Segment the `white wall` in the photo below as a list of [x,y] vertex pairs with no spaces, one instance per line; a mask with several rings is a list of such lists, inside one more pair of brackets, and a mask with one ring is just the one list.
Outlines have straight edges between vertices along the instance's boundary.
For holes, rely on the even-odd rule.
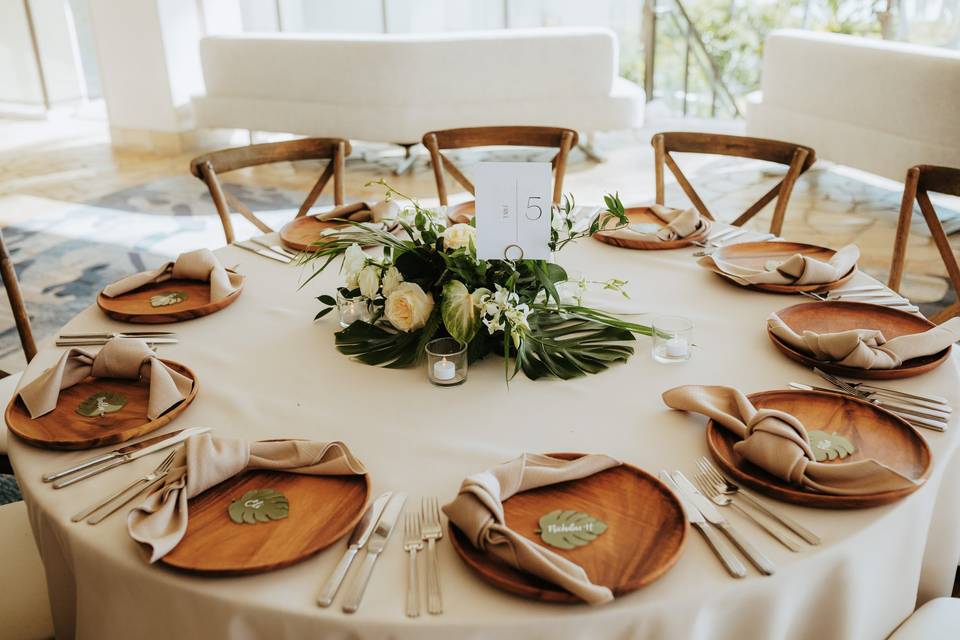
[[35,62],[22,0],[0,0],[0,101],[34,105],[43,105],[43,99]]

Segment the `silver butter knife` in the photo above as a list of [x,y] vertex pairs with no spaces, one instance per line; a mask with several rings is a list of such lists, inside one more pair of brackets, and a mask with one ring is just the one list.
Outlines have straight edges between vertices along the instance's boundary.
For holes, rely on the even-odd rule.
[[766,575],[772,575],[776,572],[773,563],[757,550],[729,522],[717,509],[711,501],[701,494],[699,490],[679,471],[674,471],[671,475],[677,485],[683,490],[685,494],[711,524],[719,528],[760,572]]
[[291,263],[293,261],[286,257],[264,248],[258,248],[238,242],[234,242],[233,246],[240,248],[259,255],[263,257],[287,264]]
[[376,526],[388,501],[392,497],[392,492],[386,492],[378,497],[368,506],[360,520],[354,529],[348,541],[348,547],[341,558],[338,564],[324,585],[317,600],[319,606],[326,607],[331,605],[356,555],[365,544]]
[[688,498],[665,470],[661,470],[658,477],[676,494],[690,524],[700,532],[731,575],[737,578],[744,578],[747,573],[746,568],[730,549],[728,544],[705,519],[702,513],[690,503]]
[[367,552],[359,573],[354,577],[347,594],[342,609],[346,613],[352,613],[358,610],[378,557],[385,547],[402,512],[406,497],[406,493],[395,493],[390,499],[381,516],[367,544]]
[[250,240],[254,243],[271,251],[292,260],[296,259],[297,255],[291,252],[284,247],[278,244],[271,244],[257,237],[251,237]]
[[108,470],[185,441],[192,436],[208,432],[212,429],[205,427],[201,428],[197,427],[182,430],[141,441],[135,444],[122,447],[98,457],[89,459],[62,471],[43,476],[45,482],[56,480],[52,485],[54,489],[59,489],[76,483]]

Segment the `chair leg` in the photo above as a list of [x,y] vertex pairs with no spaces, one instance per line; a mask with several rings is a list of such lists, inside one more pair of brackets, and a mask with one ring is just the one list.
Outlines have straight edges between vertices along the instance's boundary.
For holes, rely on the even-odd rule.
[[905,182],[893,250],[893,254],[888,282],[888,287],[899,294],[905,262],[908,241],[913,212],[913,205],[916,195],[920,171],[916,168],[911,168],[908,172]]
[[960,314],[960,302],[955,302],[955,303],[943,310],[935,314],[935,315],[929,319],[936,324],[940,324]]

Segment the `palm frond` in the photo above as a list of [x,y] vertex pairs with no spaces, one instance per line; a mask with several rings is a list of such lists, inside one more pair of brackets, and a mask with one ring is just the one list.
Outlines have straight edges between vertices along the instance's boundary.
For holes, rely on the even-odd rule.
[[625,361],[634,353],[633,347],[622,343],[634,340],[633,333],[628,330],[603,324],[590,319],[540,310],[529,317],[530,331],[526,333],[517,352],[516,366],[532,379],[553,376],[563,380],[601,372],[616,362]]

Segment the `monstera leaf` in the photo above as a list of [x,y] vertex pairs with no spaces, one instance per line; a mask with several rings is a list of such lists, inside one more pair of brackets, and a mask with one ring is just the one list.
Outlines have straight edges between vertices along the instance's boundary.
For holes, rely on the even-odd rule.
[[852,442],[844,437],[836,433],[829,433],[819,430],[813,430],[808,433],[816,461],[833,460],[838,458],[842,459],[855,452],[855,448]]
[[234,523],[241,524],[245,523],[252,524],[288,518],[289,512],[289,504],[287,499],[281,492],[268,488],[248,491],[239,499],[231,503],[228,509],[229,516]]
[[561,549],[570,550],[588,544],[594,540],[608,528],[606,524],[600,520],[585,513],[572,510],[554,510],[539,518],[539,535],[546,544]]
[[127,399],[123,394],[115,392],[99,392],[90,396],[80,403],[76,409],[77,414],[87,417],[101,417],[106,414],[118,411],[124,407],[127,403]]
[[158,307],[175,305],[180,303],[187,299],[187,293],[180,291],[171,291],[156,295],[150,297],[150,303],[152,307]]
[[457,280],[452,280],[445,285],[443,289],[441,311],[444,325],[452,337],[462,344],[467,344],[472,340],[480,326],[479,300],[482,296],[490,293],[488,289],[480,288],[471,293],[463,283]]

